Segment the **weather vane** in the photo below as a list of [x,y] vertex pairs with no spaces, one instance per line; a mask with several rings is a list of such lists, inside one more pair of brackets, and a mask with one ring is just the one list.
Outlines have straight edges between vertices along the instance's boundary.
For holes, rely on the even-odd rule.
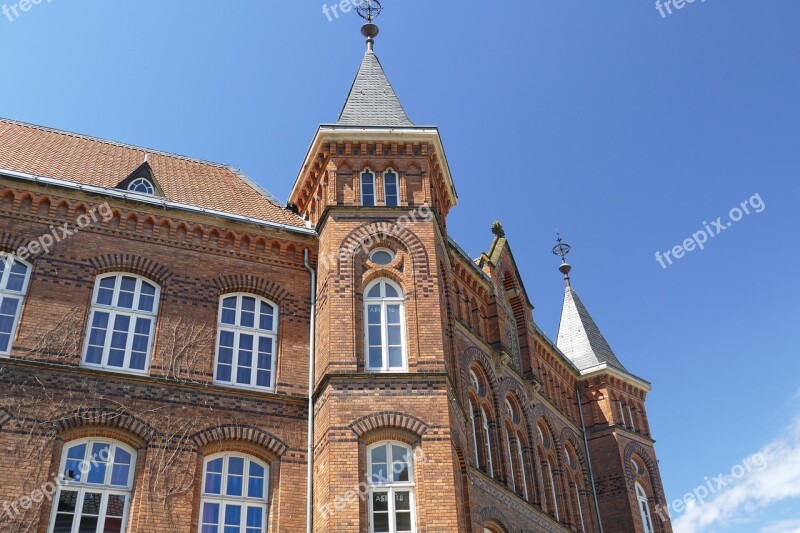
[[383,8],[379,0],[360,0],[356,9],[358,15],[365,19],[370,24],[372,24],[373,20],[379,16],[383,9]]
[[563,263],[566,263],[566,257],[571,249],[570,245],[564,243],[560,233],[557,233],[557,244],[553,247],[552,252],[553,254],[561,257]]

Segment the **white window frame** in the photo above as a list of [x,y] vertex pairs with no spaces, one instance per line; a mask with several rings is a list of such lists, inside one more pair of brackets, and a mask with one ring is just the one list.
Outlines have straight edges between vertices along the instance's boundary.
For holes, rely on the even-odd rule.
[[[52,506],[48,532],[53,533],[58,512],[58,506],[62,491],[78,492],[73,519],[71,533],[78,533],[80,524],[79,516],[82,516],[84,499],[87,492],[101,494],[101,511],[98,517],[98,529],[102,533],[105,521],[108,498],[112,496],[122,495],[126,496],[126,504],[123,512],[121,533],[125,533],[127,529],[133,491],[133,485],[137,464],[137,453],[133,448],[113,439],[91,437],[76,440],[65,443],[62,449],[59,474],[59,486],[52,502]],[[102,484],[92,484],[67,480],[64,476],[68,451],[83,444],[87,445],[83,461],[92,461],[91,452],[94,444],[108,444],[111,457],[115,457],[114,452],[118,447],[131,455],[131,460],[126,487],[110,485],[110,481],[113,470],[113,463],[106,463],[106,478],[109,482]]]
[[577,504],[577,510],[579,514],[580,524],[581,527],[580,532],[585,533],[585,524],[580,494],[580,487],[576,482],[574,486],[575,491],[575,495]]
[[636,481],[635,486],[636,496],[644,531],[644,533],[654,533],[652,516],[650,512],[649,499],[643,487]]
[[[417,533],[416,499],[415,494],[415,469],[413,448],[407,444],[397,441],[383,441],[367,447],[367,483],[369,502],[368,511],[369,533],[374,533],[373,510],[373,493],[378,492],[388,492],[389,533],[396,533],[395,514],[396,514],[394,493],[399,492],[409,492],[410,502],[411,533]],[[377,448],[386,447],[387,465],[387,473],[391,474],[395,461],[392,446],[402,447],[406,452],[407,463],[409,468],[409,482],[401,482],[374,483],[372,476],[372,451]]]
[[515,436],[516,445],[519,458],[519,462],[521,471],[523,487],[524,497],[525,501],[529,499],[529,495],[527,483],[527,476],[525,470],[525,464],[523,451],[521,443],[519,436]]
[[[360,190],[361,200],[360,204],[364,207],[374,207],[377,202],[377,173],[368,167],[361,171],[360,176]],[[372,179],[373,191],[371,195],[372,197],[372,203],[368,206],[364,201],[365,194],[364,191],[364,176],[367,174],[372,174]]]
[[486,413],[485,408],[482,407],[481,410],[482,424],[483,428],[487,454],[487,472],[490,477],[494,477],[493,464],[492,458],[491,437],[489,424],[488,420],[488,416]]
[[[110,372],[143,375],[148,375],[152,358],[160,304],[161,288],[159,284],[148,278],[127,272],[111,272],[96,277],[92,298],[91,310],[87,324],[81,366],[87,368],[99,369]],[[124,363],[122,367],[112,366],[108,364],[116,317],[121,315],[128,316],[131,320],[128,332],[124,358]],[[135,325],[138,318],[150,319],[151,326],[148,338],[148,342],[144,369],[130,369],[130,362],[135,334]],[[99,311],[109,314],[108,322],[101,360],[99,364],[86,362],[95,314]],[[121,281],[123,277],[135,278],[136,282],[133,305],[131,309],[123,308],[117,305],[120,293]],[[155,288],[152,312],[138,310],[141,293],[142,283],[147,283]],[[113,291],[113,299],[111,305],[97,303],[102,280],[112,277],[116,279]]]
[[[384,193],[384,204],[388,207],[398,207],[400,204],[400,174],[392,168],[388,168],[382,173],[382,177]],[[386,177],[389,173],[394,174],[395,178],[396,194],[395,192],[396,201],[395,205],[389,205],[388,200],[388,194],[386,184],[387,184]]]
[[[244,509],[240,526],[240,533],[246,533],[247,507],[260,507],[262,511],[262,533],[266,533],[269,527],[270,483],[271,468],[269,464],[262,461],[251,455],[232,452],[223,452],[206,457],[203,462],[201,498],[200,502],[198,520],[198,532],[203,533],[203,512],[206,503],[216,504],[220,506],[218,533],[222,533],[225,529],[225,510],[227,505],[237,506]],[[239,497],[226,495],[228,479],[228,467],[230,458],[239,458],[244,460],[242,487],[243,496]],[[264,494],[263,498],[253,498],[244,495],[248,489],[250,474],[250,466],[251,462],[263,468],[265,473],[263,490]],[[218,459],[222,459],[223,469],[220,490],[221,494],[206,494],[207,471],[208,463]]]
[[509,459],[509,469],[510,479],[512,491],[516,491],[516,482],[514,470],[514,462],[513,453],[511,445],[511,441],[509,433],[507,428],[504,428],[505,439],[508,457]]
[[469,402],[470,415],[472,426],[474,453],[476,467],[480,469],[480,462],[478,446],[478,431],[477,427],[474,407],[472,401]]
[[552,465],[548,459],[547,463],[548,473],[549,478],[552,497],[554,515],[556,520],[560,520],[559,510],[558,507],[557,492],[555,482],[555,478]]
[[[363,316],[365,367],[368,372],[377,373],[402,373],[408,371],[408,361],[406,331],[405,302],[403,290],[398,284],[386,278],[380,278],[369,284],[364,291],[364,297]],[[388,325],[388,312],[386,308],[390,305],[399,305],[400,315],[401,343],[401,353],[403,365],[399,367],[390,367]],[[381,367],[370,366],[369,307],[380,305],[381,311],[381,335],[382,363]],[[370,298],[366,295],[377,285],[383,283],[387,284],[393,287],[399,295],[398,297],[386,297]],[[380,293],[385,294],[383,287]]]
[[632,407],[629,404],[627,407],[630,418],[630,422],[631,430],[635,432],[637,431]]
[[[280,311],[278,305],[272,301],[252,293],[237,292],[235,293],[226,293],[220,297],[218,306],[217,331],[215,345],[213,379],[214,383],[221,386],[262,391],[274,391],[276,387],[276,381]],[[237,372],[239,356],[239,341],[242,333],[254,336],[250,385],[237,383]],[[258,341],[260,337],[271,338],[273,350],[270,373],[270,385],[266,387],[257,385],[258,357]],[[220,343],[223,331],[233,333],[234,339],[231,373],[231,381],[223,381],[219,379],[218,374]],[[243,297],[255,298],[256,302],[255,318],[253,328],[241,326],[242,302]],[[222,323],[223,309],[223,301],[232,297],[236,297],[236,325]],[[269,331],[260,329],[260,309],[262,302],[273,308],[273,329]]]
[[[15,299],[19,301],[11,328],[8,346],[5,351],[0,351],[0,357],[6,357],[10,356],[13,346],[23,308],[25,304],[33,267],[30,263],[10,254],[0,252],[0,260],[6,265],[0,278],[0,302],[7,298]],[[5,289],[9,279],[11,270],[15,262],[22,264],[27,270],[21,291],[10,291]]]

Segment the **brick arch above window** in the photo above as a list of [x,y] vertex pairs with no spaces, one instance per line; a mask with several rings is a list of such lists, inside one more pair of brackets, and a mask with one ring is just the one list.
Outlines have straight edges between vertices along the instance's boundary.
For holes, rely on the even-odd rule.
[[14,255],[18,249],[26,246],[30,242],[23,237],[17,234],[13,234],[4,232],[0,232],[0,252],[6,252]]
[[[364,224],[352,230],[342,241],[340,249],[357,251],[365,242],[372,241],[382,242],[381,236],[393,239],[404,247],[410,256],[415,270],[424,275],[430,274],[429,255],[424,245],[417,235],[407,228],[392,221],[378,221]],[[340,274],[352,270],[353,262],[355,253],[342,254],[343,259],[338,260],[338,270]]]
[[290,292],[279,285],[265,278],[248,274],[235,274],[233,275],[222,275],[212,280],[217,290],[216,296],[220,297],[229,293],[240,292],[251,293],[266,298],[275,303],[280,304],[290,297]]
[[383,411],[383,412],[371,414],[358,419],[348,426],[358,438],[362,438],[366,434],[373,431],[384,429],[397,429],[407,431],[418,437],[423,437],[430,427],[428,423],[416,417],[401,412],[393,411]]
[[94,257],[88,260],[95,270],[95,275],[103,274],[113,272],[126,272],[143,276],[154,281],[163,287],[174,274],[169,268],[151,259],[133,254],[108,254]]
[[277,437],[254,426],[234,424],[223,425],[210,427],[192,435],[190,439],[199,450],[216,450],[210,453],[216,453],[225,448],[229,451],[234,450],[236,443],[248,445],[257,449],[262,448],[270,452],[276,458],[282,457],[289,449],[288,445]]
[[626,480],[628,487],[631,492],[635,491],[634,487],[638,477],[632,467],[631,460],[635,456],[643,462],[647,471],[643,476],[649,483],[653,490],[654,495],[657,500],[661,502],[665,501],[665,495],[657,474],[658,467],[647,448],[636,442],[631,442],[626,447],[624,451],[624,464],[626,475]]
[[[462,388],[465,392],[470,387],[470,381],[469,372],[472,367],[477,365],[483,374],[485,381],[486,392],[485,397],[492,398],[492,403],[494,404],[499,384],[497,377],[494,372],[494,367],[490,356],[478,347],[473,346],[466,349],[460,358],[461,363],[461,382],[466,386]],[[466,402],[466,394],[462,397]]]
[[71,412],[59,417],[53,428],[59,435],[71,433],[90,428],[94,430],[105,428],[113,430],[120,430],[135,437],[126,441],[123,436],[122,441],[135,447],[140,447],[153,439],[157,432],[149,423],[131,414],[103,408],[95,408]]
[[480,511],[478,514],[479,521],[483,526],[491,531],[498,533],[509,533],[510,531],[506,525],[505,527],[505,516],[503,512],[494,507],[489,507]]
[[[565,453],[564,448],[569,445],[577,457],[578,466],[582,475],[582,481],[588,486],[591,482],[588,470],[588,464],[583,446],[580,439],[569,427],[563,429],[559,438],[562,445],[560,451],[563,454]],[[569,465],[568,458],[564,455],[564,465]]]

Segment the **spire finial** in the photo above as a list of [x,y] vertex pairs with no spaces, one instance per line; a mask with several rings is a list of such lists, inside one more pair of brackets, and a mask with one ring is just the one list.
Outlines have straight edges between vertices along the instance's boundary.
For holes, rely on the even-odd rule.
[[553,254],[561,257],[562,262],[558,269],[564,276],[565,282],[567,287],[571,286],[569,274],[572,268],[566,261],[566,257],[571,249],[570,245],[564,243],[561,234],[557,232],[557,244],[553,247],[552,252]]
[[504,238],[505,236],[505,232],[502,223],[499,221],[495,221],[492,226],[492,233],[499,238]]
[[362,35],[367,38],[367,45],[368,51],[373,51],[375,38],[379,34],[379,29],[377,25],[373,24],[374,19],[378,17],[382,12],[383,8],[379,0],[360,0],[356,8],[357,14],[368,22],[361,29]]

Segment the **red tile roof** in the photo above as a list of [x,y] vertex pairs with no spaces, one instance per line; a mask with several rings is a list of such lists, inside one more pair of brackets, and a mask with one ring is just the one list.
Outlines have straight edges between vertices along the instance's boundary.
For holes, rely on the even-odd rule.
[[300,217],[285,209],[263,189],[235,169],[228,166],[46,128],[0,118],[0,168],[39,176],[59,179],[87,185],[114,188],[144,162],[146,153],[154,175],[167,200],[303,228],[306,224]]

